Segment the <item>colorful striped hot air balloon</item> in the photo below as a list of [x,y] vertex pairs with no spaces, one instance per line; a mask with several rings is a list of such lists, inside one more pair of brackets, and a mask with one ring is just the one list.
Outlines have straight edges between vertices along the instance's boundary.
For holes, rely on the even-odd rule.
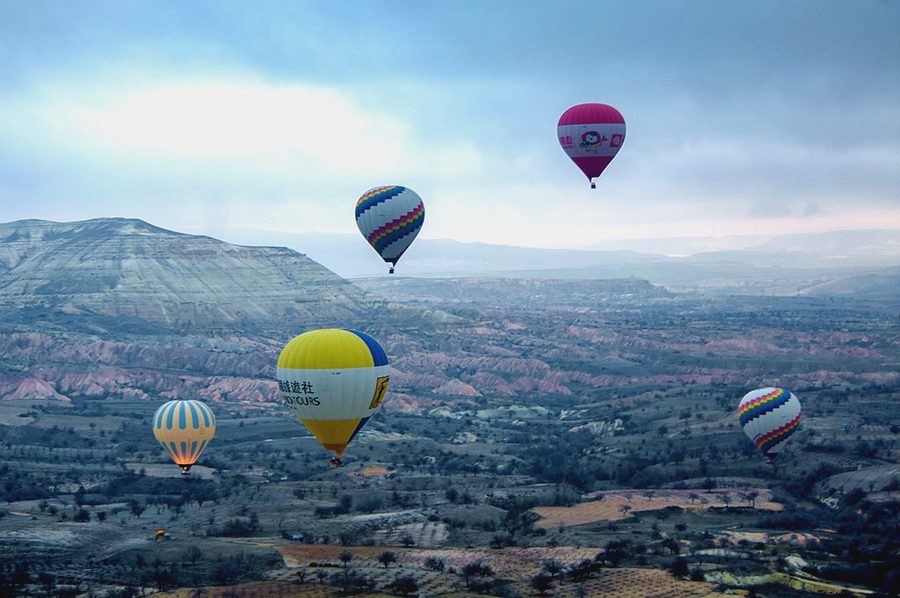
[[180,466],[183,474],[188,474],[191,467],[214,436],[216,428],[215,416],[207,405],[198,400],[174,400],[161,405],[153,417],[153,430],[156,438],[169,453],[176,464]]
[[597,188],[593,178],[599,177],[618,152],[624,142],[626,127],[624,119],[620,112],[611,106],[597,103],[588,103],[573,106],[566,110],[559,118],[557,132],[559,142],[565,152],[591,182],[591,188]]
[[384,261],[391,264],[390,273],[393,273],[397,262],[419,233],[424,222],[424,205],[420,197],[412,190],[402,186],[391,185],[372,188],[363,194],[357,202],[355,212],[356,222],[359,230]]
[[775,456],[782,448],[786,440],[797,430],[802,417],[800,401],[794,394],[787,390],[779,388],[767,387],[750,391],[741,399],[738,409],[740,423],[745,433],[765,455],[770,463],[774,463]]
[[284,400],[300,423],[306,427],[325,448],[335,453],[332,465],[338,468],[341,464],[340,459],[348,445],[382,404],[388,388],[389,372],[387,356],[381,346],[368,334],[348,329],[323,329],[310,331],[295,337],[281,351],[277,363],[277,379]]

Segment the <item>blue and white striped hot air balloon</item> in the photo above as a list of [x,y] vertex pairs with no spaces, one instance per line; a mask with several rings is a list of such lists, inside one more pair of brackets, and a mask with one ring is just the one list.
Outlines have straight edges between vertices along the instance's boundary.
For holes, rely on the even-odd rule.
[[802,417],[800,400],[790,391],[781,388],[767,387],[750,391],[741,399],[738,410],[740,424],[746,434],[767,458],[770,464],[774,462],[775,457],[789,437],[797,430]]
[[364,193],[357,202],[355,212],[356,223],[361,233],[384,261],[391,264],[390,273],[393,273],[397,262],[416,237],[423,226],[425,213],[423,201],[414,191],[403,186],[391,185],[372,188]]
[[170,455],[175,463],[180,466],[183,474],[188,474],[191,467],[214,436],[216,428],[215,416],[205,403],[195,400],[174,400],[161,405],[153,417],[153,429],[155,437]]

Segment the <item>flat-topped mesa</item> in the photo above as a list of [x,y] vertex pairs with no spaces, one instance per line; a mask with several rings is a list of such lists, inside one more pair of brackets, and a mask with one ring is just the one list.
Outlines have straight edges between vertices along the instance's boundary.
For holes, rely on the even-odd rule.
[[231,330],[268,328],[279,320],[287,326],[308,326],[314,322],[330,324],[362,313],[372,302],[363,291],[302,254],[284,247],[252,247],[233,245],[212,238],[169,231],[135,219],[110,218],[65,223],[31,220],[0,224],[0,313],[13,320],[74,316],[115,319],[118,324],[104,323],[103,327],[120,326],[126,331],[130,323],[180,330],[216,329],[227,326]]

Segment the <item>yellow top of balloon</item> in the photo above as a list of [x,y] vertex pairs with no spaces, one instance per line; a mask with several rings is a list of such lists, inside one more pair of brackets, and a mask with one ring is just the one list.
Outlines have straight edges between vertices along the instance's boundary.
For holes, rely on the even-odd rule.
[[307,332],[297,336],[287,343],[279,355],[276,367],[284,369],[335,369],[368,368],[380,365],[386,365],[387,361],[382,348],[370,336],[357,331],[342,329],[321,329]]

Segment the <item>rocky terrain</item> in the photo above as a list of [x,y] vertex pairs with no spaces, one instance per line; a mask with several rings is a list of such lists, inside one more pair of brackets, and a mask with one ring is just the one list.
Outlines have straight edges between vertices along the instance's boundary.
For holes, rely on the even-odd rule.
[[82,318],[85,326],[123,335],[155,330],[186,331],[246,331],[262,327],[309,325],[351,318],[368,307],[364,293],[298,252],[278,247],[240,247],[212,239],[167,231],[141,221],[121,219],[100,219],[74,223],[26,221],[0,225],[0,312],[6,321],[48,323],[60,319],[75,327]]
[[[112,219],[65,224],[28,221],[0,226],[0,554],[0,593],[16,595],[133,595],[206,586],[213,595],[334,595],[350,592],[410,593],[407,577],[431,595],[533,595],[551,588],[565,597],[642,587],[683,595],[710,596],[748,587],[765,596],[797,596],[812,592],[889,593],[897,589],[898,395],[900,384],[897,298],[713,296],[677,293],[644,280],[416,279],[397,277],[347,282],[298,253],[286,249],[243,247],[162,230],[138,221]],[[282,408],[272,379],[278,350],[291,336],[321,325],[367,329],[384,345],[392,365],[390,398],[349,449],[344,470],[331,471],[324,450]],[[773,383],[789,388],[802,398],[805,421],[774,469],[768,468],[737,426],[733,410],[744,391]],[[196,397],[212,406],[219,422],[218,434],[189,479],[181,479],[150,434],[149,417],[163,400]],[[156,540],[157,529],[165,529],[172,539]],[[381,563],[382,553],[393,552],[396,561]]]

